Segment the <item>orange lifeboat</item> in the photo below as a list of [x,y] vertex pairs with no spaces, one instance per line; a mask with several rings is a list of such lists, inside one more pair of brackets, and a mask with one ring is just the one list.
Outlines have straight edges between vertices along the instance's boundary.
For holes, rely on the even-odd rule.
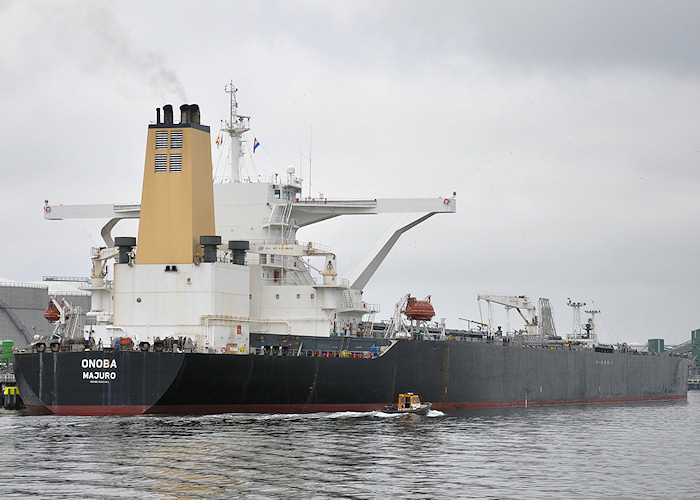
[[57,322],[60,318],[60,312],[54,303],[51,300],[45,310],[44,317],[50,322]]
[[429,321],[436,315],[434,309],[430,302],[430,295],[425,300],[421,301],[409,296],[404,313],[410,320]]

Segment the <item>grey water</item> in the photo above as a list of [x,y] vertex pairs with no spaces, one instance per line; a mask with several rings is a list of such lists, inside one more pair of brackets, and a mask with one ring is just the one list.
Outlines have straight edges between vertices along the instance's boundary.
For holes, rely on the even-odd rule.
[[660,498],[686,499],[699,498],[700,392],[689,392],[687,402],[570,406],[481,411],[449,414],[433,411],[427,416],[382,414],[378,412],[290,415],[231,414],[209,416],[65,417],[25,415],[7,411],[0,415],[0,498],[358,498],[438,498],[540,499],[545,498]]

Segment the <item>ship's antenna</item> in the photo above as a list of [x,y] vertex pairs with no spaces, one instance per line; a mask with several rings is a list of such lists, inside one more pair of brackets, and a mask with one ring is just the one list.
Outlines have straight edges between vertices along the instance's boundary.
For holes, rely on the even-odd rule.
[[[312,138],[313,134],[312,129],[312,125],[310,125],[309,153],[308,157],[306,157],[300,152],[300,157],[304,157],[308,159],[309,166],[308,169],[308,197],[312,199],[312,179],[311,174],[312,168],[312,161],[314,158],[312,155]],[[300,169],[301,167],[301,159],[300,161]]]
[[243,134],[250,129],[249,124],[250,116],[238,115],[238,107],[236,97],[237,90],[232,81],[225,87],[225,91],[230,94],[230,113],[229,120],[225,122],[222,131],[229,134],[230,140],[230,177],[227,178],[232,182],[240,182],[245,139],[243,138]]
[[311,181],[312,177],[311,173],[312,155],[312,124],[310,124],[310,132],[309,153],[309,198],[312,198],[312,185]]

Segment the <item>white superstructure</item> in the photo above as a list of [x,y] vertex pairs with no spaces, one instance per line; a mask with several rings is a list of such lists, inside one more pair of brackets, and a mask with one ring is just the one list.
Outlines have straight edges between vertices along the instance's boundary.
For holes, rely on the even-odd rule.
[[[142,205],[45,205],[44,216],[49,220],[72,218],[102,218],[107,220],[101,234],[106,246],[92,249],[92,310],[89,314],[97,322],[86,335],[111,345],[116,338],[132,338],[135,343],[154,342],[157,337],[188,337],[198,351],[245,353],[249,344],[247,334],[261,333],[320,336],[343,335],[362,335],[368,327],[365,320],[379,308],[362,300],[362,290],[403,232],[437,213],[455,213],[456,198],[332,200],[302,198],[302,181],[290,167],[285,177],[259,182],[242,182],[238,163],[242,157],[244,134],[249,128],[249,117],[238,115],[235,88],[231,87],[231,115],[222,130],[232,140],[230,175],[213,183],[214,215],[218,251],[213,262],[195,253],[194,262],[168,264],[169,271],[160,263],[140,263],[139,240],[134,248],[122,247],[122,259],[110,233],[117,221],[142,217]],[[298,240],[297,230],[343,214],[416,213],[416,218],[394,232],[377,252],[346,276],[337,276],[336,254],[322,245]],[[113,281],[108,279],[108,263],[116,258],[125,265],[114,265]],[[156,180],[165,179],[162,173],[155,173]],[[243,250],[229,250],[228,241],[234,246]],[[147,153],[146,175],[149,170]]]

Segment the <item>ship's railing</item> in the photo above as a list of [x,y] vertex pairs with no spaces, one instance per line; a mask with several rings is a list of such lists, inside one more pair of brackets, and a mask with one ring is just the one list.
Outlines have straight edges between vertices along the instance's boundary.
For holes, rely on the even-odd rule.
[[319,350],[299,349],[295,350],[292,348],[287,349],[276,345],[274,346],[266,346],[257,348],[253,347],[249,348],[249,353],[253,355],[270,356],[291,356],[314,357],[349,358],[357,358],[372,359],[379,356],[379,351],[360,351],[338,350]]
[[331,247],[329,246],[313,242],[306,242],[297,240],[291,241],[282,237],[272,237],[268,238],[255,240],[249,240],[251,249],[254,249],[259,246],[270,245],[298,245],[306,247],[309,246],[315,250],[323,252],[331,252]]
[[[350,283],[348,279],[346,278],[338,278],[336,277],[335,281],[334,286],[337,286],[345,288],[349,288]],[[322,277],[318,277],[315,279],[317,287],[318,286],[322,286],[324,285],[324,281]]]
[[[290,176],[285,177],[281,176],[273,176],[257,175],[255,176],[249,176],[245,177],[240,180],[241,183],[250,183],[254,184],[261,183],[273,184],[283,186],[292,186],[301,187],[302,179],[293,175],[290,179]],[[214,183],[220,184],[225,184],[231,182],[230,176],[219,176],[214,179]]]
[[301,245],[306,247],[311,246],[311,248],[324,252],[331,252],[331,247],[323,244],[312,242],[306,242],[298,241],[297,244]]
[[377,313],[381,312],[381,305],[378,303],[370,303],[362,302],[362,308],[367,310],[368,312]]
[[115,204],[113,205],[114,209],[115,212],[140,210],[141,205],[138,203],[133,203],[129,204]]
[[[609,353],[650,356],[667,356],[682,357],[682,354],[670,353],[656,353],[642,352],[629,348],[626,344],[591,346],[587,344],[563,340],[553,340],[538,336],[516,335],[500,336],[473,331],[448,331],[445,340],[468,342],[479,342],[495,344],[501,344],[506,347],[543,349],[548,350],[570,350],[595,351],[602,354]],[[439,335],[432,331],[427,334],[424,333],[414,340],[439,340]]]
[[363,206],[374,207],[377,203],[376,199],[338,199],[318,198],[306,198],[295,201],[295,204],[310,205],[326,205],[328,204],[350,206]]
[[91,292],[87,290],[56,290],[51,294],[60,297],[87,297],[91,296]]
[[[349,280],[345,278],[336,278],[334,285],[324,285],[323,278],[311,278],[308,283],[300,283],[296,280],[292,278],[265,278],[260,280],[261,283],[267,285],[292,286],[303,285],[323,287],[324,286],[334,286],[344,288],[349,288]],[[364,303],[359,302],[354,305],[362,308]],[[368,308],[371,304],[367,304]]]
[[297,226],[296,222],[290,219],[283,214],[281,215],[274,215],[268,218],[263,219],[264,222],[263,225],[275,224],[280,225],[284,224],[285,225],[289,224],[292,222],[294,222],[290,225]]
[[87,277],[80,277],[58,276],[43,276],[43,281],[59,282],[78,283],[90,283],[91,279]]

